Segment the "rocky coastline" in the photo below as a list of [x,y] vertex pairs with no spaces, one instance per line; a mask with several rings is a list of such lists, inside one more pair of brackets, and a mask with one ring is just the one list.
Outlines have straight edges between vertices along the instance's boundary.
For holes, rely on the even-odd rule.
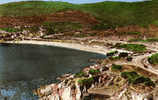
[[[95,60],[97,64],[90,66],[86,67],[78,73],[74,74],[66,74],[62,76],[57,78],[57,79],[61,81],[59,83],[55,83],[45,86],[42,87],[34,91],[35,94],[39,96],[40,100],[157,100],[157,90],[158,92],[157,87],[156,80],[154,80],[155,85],[153,86],[146,86],[142,84],[132,84],[130,83],[119,74],[123,73],[125,71],[133,71],[137,69],[137,66],[127,65],[119,65],[123,67],[122,68],[121,70],[114,70],[113,67],[114,63],[118,60],[111,60],[111,57],[108,58],[100,60]],[[121,60],[124,61],[129,60],[125,58],[127,57],[121,57]],[[142,70],[141,74],[143,73],[147,73],[145,70],[141,69]],[[157,75],[152,75],[152,77],[157,77]],[[135,72],[139,73],[141,72],[137,71]],[[121,53],[120,51],[119,54]],[[129,62],[131,61],[126,61]]]
[[[80,50],[91,52],[99,53],[110,56],[106,59],[99,60],[95,59],[90,59],[97,64],[86,67],[78,73],[74,74],[66,74],[56,79],[60,81],[60,82],[47,85],[43,85],[39,88],[34,90],[34,94],[38,96],[40,100],[157,100],[158,98],[157,75],[157,70],[149,68],[152,65],[147,64],[146,58],[153,53],[157,52],[158,48],[155,47],[156,43],[151,44],[145,43],[144,44],[147,47],[148,51],[142,53],[138,53],[123,49],[115,47],[118,44],[128,44],[128,41],[120,40],[110,40],[109,38],[93,37],[86,37],[82,38],[65,36],[55,34],[50,36],[51,35],[44,35],[42,31],[41,33],[34,35],[28,32],[24,35],[16,33],[16,37],[14,33],[5,32],[3,37],[2,33],[1,39],[1,43],[32,44],[40,45],[55,46],[63,47]],[[152,82],[156,85],[152,86],[146,86],[142,83],[138,84],[130,84],[127,79],[121,77],[121,72],[130,72],[133,71],[143,76],[151,78]],[[114,71],[112,68],[113,64],[122,66],[122,69]],[[123,56],[120,56],[121,52]],[[115,53],[112,51],[117,51]],[[140,44],[144,43],[137,43]]]

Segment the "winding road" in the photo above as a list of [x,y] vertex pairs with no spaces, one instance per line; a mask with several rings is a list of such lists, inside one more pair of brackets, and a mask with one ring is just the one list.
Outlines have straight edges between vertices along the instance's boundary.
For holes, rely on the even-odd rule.
[[[151,43],[149,42],[131,42],[130,43],[137,44],[141,44],[145,45],[148,50],[152,51],[152,53],[145,53],[140,55],[134,56],[133,55],[133,60],[131,62],[123,61],[116,61],[115,64],[119,64],[122,65],[126,64],[129,65],[133,65],[139,67],[144,70],[149,72],[158,76],[158,70],[152,67],[152,65],[148,63],[147,58],[153,54],[156,54],[154,53],[158,52],[158,43],[156,42]],[[129,42],[124,41],[112,40],[104,41],[106,40],[100,40],[98,41],[100,42],[115,44],[118,43],[125,43],[123,44],[129,43]],[[121,49],[115,49],[119,51],[124,51]],[[93,40],[93,41],[97,41],[99,40]]]
[[[147,58],[153,54],[156,54],[154,53],[158,52],[158,47],[155,43],[154,45],[152,44],[147,43],[137,42],[137,44],[142,44],[146,46],[148,50],[152,51],[152,53],[146,53],[142,55],[134,56],[133,55],[133,59],[132,62],[128,62],[118,61],[114,63],[117,64],[122,64],[120,65],[125,64],[130,65],[134,65],[143,69],[144,70],[149,72],[158,76],[158,70],[153,68],[151,64],[148,63]],[[119,41],[118,43],[120,43]]]

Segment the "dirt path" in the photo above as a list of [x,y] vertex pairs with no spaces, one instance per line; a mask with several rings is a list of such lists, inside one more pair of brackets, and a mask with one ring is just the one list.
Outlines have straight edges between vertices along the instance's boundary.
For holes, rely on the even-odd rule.
[[[151,65],[148,64],[148,65],[144,63],[144,59],[145,59],[150,56],[152,55],[150,54],[144,54],[146,55],[135,56],[133,60],[131,61],[133,62],[127,62],[119,61],[115,62],[115,64],[119,64],[122,65],[126,64],[129,65],[133,65],[141,68],[146,71],[147,71],[156,75],[158,75],[158,70],[154,69]],[[147,65],[147,68],[145,68],[145,65]]]
[[[137,42],[137,44],[142,44],[146,46],[148,50],[150,50],[154,52],[150,54],[149,53],[145,53],[145,54],[132,57],[135,58],[131,61],[133,62],[129,62],[117,61],[116,64],[123,64],[134,65],[139,67],[151,73],[158,75],[158,70],[153,68],[152,65],[151,66],[148,62],[147,64],[147,58],[153,54],[157,52],[158,52],[158,46],[156,44],[158,43],[153,43],[151,44],[147,43]],[[119,43],[127,43],[129,42],[118,41],[114,41],[112,42]],[[147,68],[144,67],[147,66]]]

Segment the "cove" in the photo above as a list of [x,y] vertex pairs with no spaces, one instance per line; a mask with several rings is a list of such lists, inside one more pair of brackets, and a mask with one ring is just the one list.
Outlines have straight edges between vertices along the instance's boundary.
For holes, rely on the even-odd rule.
[[74,73],[78,72],[85,67],[86,67],[95,63],[93,62],[89,62],[89,59],[100,59],[105,58],[105,55],[104,55],[100,53],[88,52],[86,51],[69,48],[62,47],[58,46],[34,45],[36,44],[0,44],[0,91],[1,97],[0,95],[0,100],[5,100],[6,98],[9,100],[38,100],[38,97],[34,96],[32,91],[40,86],[53,83],[53,82],[57,82],[56,79],[57,77],[62,75],[66,73]]
[[1,43],[0,48],[0,74],[0,81],[13,81],[26,80],[30,80],[42,77],[45,77],[50,75],[55,77],[68,72],[75,73],[82,69],[82,68],[91,64],[93,64],[88,61],[90,59],[103,58],[104,56],[100,54],[83,51],[66,48],[54,46],[42,46],[38,45],[20,44],[11,44],[3,45]]

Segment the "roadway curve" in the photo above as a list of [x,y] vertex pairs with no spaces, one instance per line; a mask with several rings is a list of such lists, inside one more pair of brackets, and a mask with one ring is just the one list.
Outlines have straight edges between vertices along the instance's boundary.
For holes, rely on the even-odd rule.
[[[126,43],[124,44],[129,43],[138,44],[142,44],[146,46],[148,50],[152,51],[152,53],[145,53],[140,55],[134,56],[133,55],[133,59],[132,62],[122,61],[116,61],[115,64],[119,64],[122,65],[126,64],[128,65],[132,65],[142,68],[144,70],[154,74],[158,76],[158,70],[153,68],[151,64],[148,63],[147,58],[153,54],[157,52],[158,52],[158,44],[157,42],[149,43],[151,42],[146,43],[148,42],[144,43],[146,42],[128,42],[124,41],[112,40],[106,40],[108,41],[102,40],[100,40],[99,41],[100,42],[101,42],[113,44],[120,43]],[[122,51],[124,50],[118,49],[115,50]],[[92,41],[98,41],[97,39]]]
[[[137,44],[142,44],[146,46],[148,50],[151,50],[153,52],[151,53],[146,53],[141,55],[135,56],[133,56],[133,58],[132,62],[128,62],[118,61],[114,63],[119,64],[121,64],[134,65],[143,69],[144,70],[154,74],[158,76],[158,70],[153,68],[151,64],[149,64],[149,62],[147,60],[148,57],[157,52],[158,52],[158,47],[156,45],[152,44],[145,43],[137,42]],[[120,43],[119,41],[118,43]],[[126,41],[125,43],[127,43]]]

